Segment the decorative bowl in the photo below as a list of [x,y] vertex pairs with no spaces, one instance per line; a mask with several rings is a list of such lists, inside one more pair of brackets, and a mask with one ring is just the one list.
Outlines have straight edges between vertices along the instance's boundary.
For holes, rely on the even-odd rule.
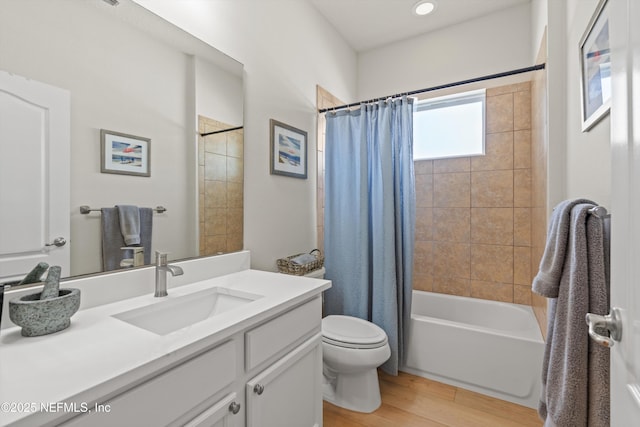
[[31,337],[45,335],[57,332],[66,329],[70,324],[70,318],[78,310],[80,303],[80,290],[73,288],[59,289],[59,296],[40,300],[40,292],[22,296],[9,301],[9,315],[12,322],[17,325],[22,327],[21,334],[26,337]]

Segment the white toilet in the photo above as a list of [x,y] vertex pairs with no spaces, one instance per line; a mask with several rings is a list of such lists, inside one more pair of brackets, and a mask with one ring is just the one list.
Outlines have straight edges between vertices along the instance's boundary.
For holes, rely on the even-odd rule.
[[[386,334],[380,327],[368,321],[350,316],[333,315],[325,317],[322,321],[322,336],[324,387],[323,392],[324,400],[336,405],[350,410],[367,413],[375,411],[381,405],[377,368],[389,358],[391,353]],[[324,274],[324,268],[311,273],[307,276],[321,278]]]
[[369,413],[377,409],[381,403],[378,379],[377,368],[389,358],[391,353],[386,334],[381,328],[374,324],[365,320],[348,316],[333,315],[325,317],[322,321],[322,335],[324,386],[323,395],[324,399],[338,406],[355,411]]

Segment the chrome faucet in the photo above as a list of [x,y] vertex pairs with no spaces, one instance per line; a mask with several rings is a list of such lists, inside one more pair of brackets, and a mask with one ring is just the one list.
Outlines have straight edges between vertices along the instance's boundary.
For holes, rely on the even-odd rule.
[[156,250],[155,286],[155,297],[163,297],[167,296],[167,272],[171,273],[172,276],[178,276],[183,274],[183,269],[178,266],[168,264],[167,259],[168,254]]

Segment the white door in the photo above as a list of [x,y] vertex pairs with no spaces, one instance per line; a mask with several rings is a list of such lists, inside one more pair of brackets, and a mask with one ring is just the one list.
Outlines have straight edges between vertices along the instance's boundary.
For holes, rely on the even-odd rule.
[[609,0],[612,65],[612,99],[611,122],[612,158],[612,183],[611,228],[612,232],[611,249],[611,308],[618,308],[621,316],[622,337],[611,349],[611,425],[615,427],[640,426],[640,25],[640,3],[636,0]]
[[70,220],[69,192],[70,184],[69,162],[70,118],[70,93],[65,90],[0,71],[0,283],[24,276],[39,262],[45,262],[51,265],[60,265],[65,276],[70,274],[69,226]]

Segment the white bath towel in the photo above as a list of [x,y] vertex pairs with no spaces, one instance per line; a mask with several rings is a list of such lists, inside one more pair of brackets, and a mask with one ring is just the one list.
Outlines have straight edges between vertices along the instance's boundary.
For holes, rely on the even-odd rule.
[[[548,330],[542,372],[542,389],[539,413],[547,427],[603,427],[609,425],[609,352],[590,340],[585,319],[586,313],[606,314],[608,310],[608,282],[602,221],[588,212],[595,204],[578,204],[574,201],[566,201],[557,206],[554,212],[543,259],[533,287],[534,291],[550,298],[548,308]],[[553,260],[553,256],[563,258]]]

